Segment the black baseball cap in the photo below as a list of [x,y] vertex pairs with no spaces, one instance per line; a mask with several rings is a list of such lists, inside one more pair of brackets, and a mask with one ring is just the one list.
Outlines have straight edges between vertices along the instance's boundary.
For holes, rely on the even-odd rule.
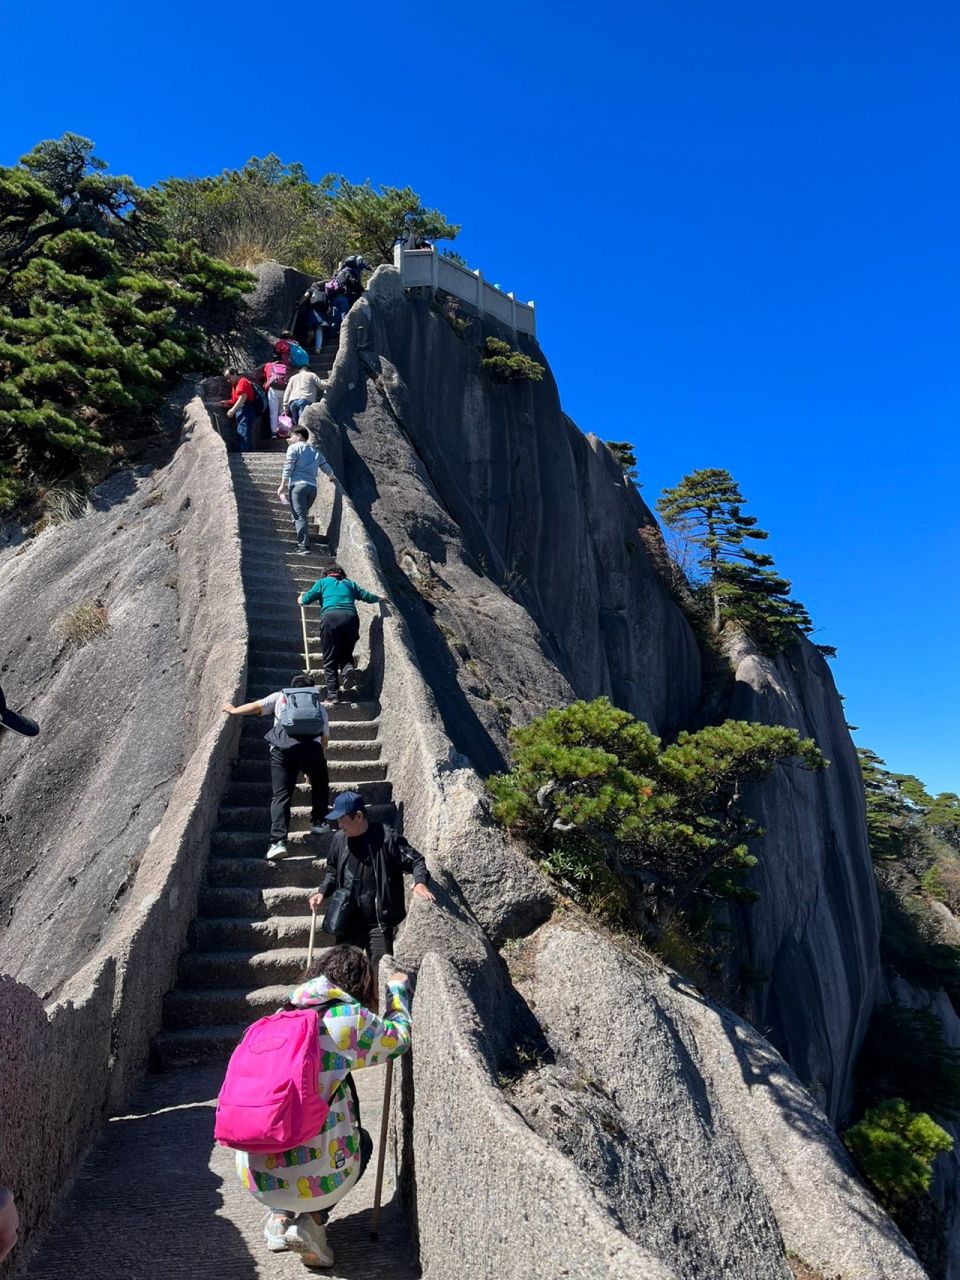
[[39,732],[39,725],[34,721],[9,709],[1,686],[0,689],[0,726],[5,729],[11,730],[26,736],[36,736]]
[[347,791],[339,794],[332,809],[326,816],[326,821],[335,821],[344,816],[365,810],[365,801],[362,795],[353,791]]

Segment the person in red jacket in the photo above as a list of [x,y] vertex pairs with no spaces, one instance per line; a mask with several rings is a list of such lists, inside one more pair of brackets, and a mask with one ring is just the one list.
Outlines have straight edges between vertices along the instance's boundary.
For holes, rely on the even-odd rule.
[[223,407],[227,409],[227,418],[235,423],[241,452],[252,450],[253,429],[256,417],[256,400],[253,386],[247,377],[243,376],[234,368],[228,368],[224,375],[231,388],[231,396],[222,402]]

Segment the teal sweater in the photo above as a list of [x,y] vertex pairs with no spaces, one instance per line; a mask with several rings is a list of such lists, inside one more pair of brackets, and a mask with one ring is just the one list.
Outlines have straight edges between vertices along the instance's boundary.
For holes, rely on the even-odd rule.
[[330,610],[344,610],[356,613],[355,600],[359,599],[372,604],[378,603],[379,598],[349,579],[339,579],[331,577],[323,577],[316,582],[303,594],[303,604],[308,604],[318,599],[321,601],[321,613]]

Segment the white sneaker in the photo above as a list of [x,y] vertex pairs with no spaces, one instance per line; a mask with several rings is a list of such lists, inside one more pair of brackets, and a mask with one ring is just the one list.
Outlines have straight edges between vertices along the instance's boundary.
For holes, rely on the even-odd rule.
[[284,1237],[285,1232],[293,1221],[293,1215],[269,1212],[264,1225],[264,1234],[268,1250],[272,1252],[283,1252],[288,1250],[288,1246]]
[[289,852],[286,845],[283,841],[274,841],[267,850],[266,856],[267,860],[279,860],[289,856]]
[[305,1265],[311,1267],[331,1267],[334,1262],[334,1255],[327,1242],[324,1226],[315,1222],[309,1214],[303,1213],[285,1232],[284,1239],[289,1249],[298,1254]]

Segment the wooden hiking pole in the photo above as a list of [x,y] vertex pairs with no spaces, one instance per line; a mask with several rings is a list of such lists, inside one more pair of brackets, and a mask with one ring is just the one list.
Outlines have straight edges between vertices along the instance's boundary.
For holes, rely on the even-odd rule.
[[317,914],[316,910],[312,910],[308,950],[308,957],[307,964],[308,970],[312,964],[314,951],[317,920]]
[[302,603],[300,605],[305,663],[304,670],[306,674],[310,674],[311,670],[310,664],[309,649],[306,624],[305,607]]
[[385,1081],[378,1154],[378,1163],[376,1179],[373,1211],[371,1220],[370,1239],[375,1242],[378,1238],[384,1165],[392,1088],[393,1062],[392,1058],[386,1062]]

